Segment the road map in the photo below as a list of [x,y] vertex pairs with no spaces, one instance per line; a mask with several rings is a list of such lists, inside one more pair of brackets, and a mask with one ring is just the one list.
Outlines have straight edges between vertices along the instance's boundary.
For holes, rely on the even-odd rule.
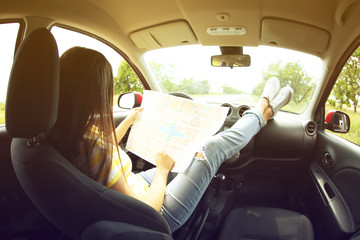
[[147,161],[155,165],[155,160],[158,153],[164,151],[174,159],[175,165],[172,172],[182,172],[188,167],[192,160],[194,155],[201,147],[205,143],[206,139],[215,134],[223,124],[229,108],[211,105],[154,91],[150,91],[144,90],[143,99],[141,106],[145,108],[138,116],[131,129],[126,146],[126,149],[132,152]]

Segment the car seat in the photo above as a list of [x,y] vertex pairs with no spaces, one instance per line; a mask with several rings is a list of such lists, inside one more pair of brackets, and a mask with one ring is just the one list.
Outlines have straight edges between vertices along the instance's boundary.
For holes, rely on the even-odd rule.
[[[103,236],[126,239],[172,239],[170,229],[164,218],[155,210],[149,206],[137,200],[108,188],[83,174],[68,161],[44,139],[43,135],[52,128],[57,118],[59,90],[59,61],[57,45],[55,40],[49,30],[43,28],[35,30],[28,35],[21,44],[15,56],[9,82],[6,104],[6,127],[8,134],[12,137],[11,150],[12,162],[17,176],[24,190],[34,204],[48,219],[69,236],[75,239],[107,239]],[[116,233],[109,231],[114,225],[118,229]],[[101,238],[97,234],[103,234]]]
[[232,210],[227,216],[219,236],[218,240],[230,240],[265,239],[297,240],[312,240],[314,236],[311,222],[306,216],[289,210],[266,207],[245,207]]

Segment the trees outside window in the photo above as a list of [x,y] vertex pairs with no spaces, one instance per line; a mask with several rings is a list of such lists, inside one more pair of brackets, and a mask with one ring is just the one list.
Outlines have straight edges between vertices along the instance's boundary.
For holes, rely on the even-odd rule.
[[112,66],[114,79],[114,105],[118,104],[117,103],[117,97],[122,93],[130,91],[135,91],[142,92],[143,88],[144,88],[142,83],[132,68],[128,63],[119,53],[109,46],[103,42],[90,36],[74,31],[63,28],[62,27],[54,26],[51,30],[57,42],[59,50],[60,55],[71,47],[78,46],[89,48],[101,52],[105,56]]
[[327,113],[328,111],[333,109],[342,111],[346,113],[350,116],[350,131],[345,134],[335,134],[354,143],[358,145],[360,144],[360,115],[359,111],[360,89],[360,47],[358,47],[349,58],[343,68],[338,78],[328,99],[325,112]]

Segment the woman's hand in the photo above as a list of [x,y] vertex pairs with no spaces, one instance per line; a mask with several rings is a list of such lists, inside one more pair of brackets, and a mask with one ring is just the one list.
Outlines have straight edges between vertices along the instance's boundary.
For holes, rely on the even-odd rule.
[[125,119],[126,120],[128,124],[132,125],[134,122],[136,118],[141,111],[143,111],[144,108],[143,107],[139,107],[137,108],[133,108],[130,112]]
[[115,142],[115,140],[114,140],[114,144],[118,144],[124,136],[125,135],[127,131],[134,122],[139,113],[143,110],[142,106],[141,108],[136,108],[132,109],[125,119],[116,127],[116,138],[118,142]]
[[149,189],[144,196],[141,197],[132,190],[127,183],[124,178],[120,177],[119,179],[111,188],[125,194],[144,202],[152,207],[156,210],[160,212],[164,199],[166,186],[167,182],[167,178],[170,170],[174,167],[174,161],[169,155],[164,152],[160,152],[157,156],[156,161],[157,166],[157,170],[155,176],[151,185]]
[[155,160],[157,168],[160,170],[165,171],[167,173],[169,173],[172,168],[173,168],[175,163],[173,159],[168,154],[164,152],[159,152]]

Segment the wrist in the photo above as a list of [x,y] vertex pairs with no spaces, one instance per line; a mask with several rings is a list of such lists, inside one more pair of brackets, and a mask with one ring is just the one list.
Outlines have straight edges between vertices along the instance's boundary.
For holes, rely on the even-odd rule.
[[157,167],[157,173],[159,174],[167,177],[170,171],[170,169],[167,169],[163,167]]
[[119,127],[124,129],[128,129],[132,124],[131,120],[127,118],[126,118],[120,123]]

